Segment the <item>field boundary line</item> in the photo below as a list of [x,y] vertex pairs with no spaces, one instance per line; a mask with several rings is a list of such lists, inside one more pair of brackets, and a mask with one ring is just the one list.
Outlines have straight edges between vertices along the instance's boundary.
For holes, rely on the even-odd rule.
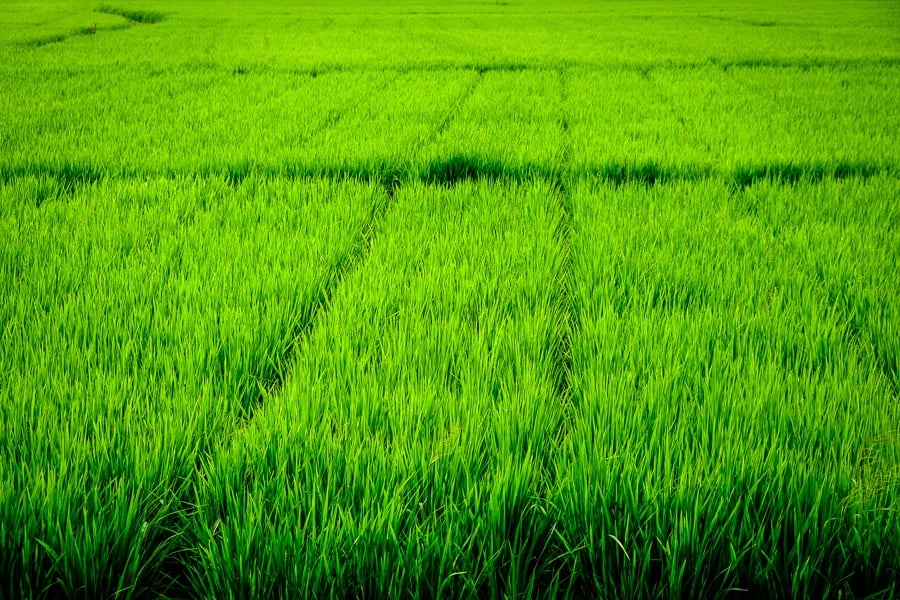
[[564,447],[563,440],[568,436],[569,422],[575,411],[571,378],[573,369],[572,350],[573,338],[579,328],[573,309],[572,289],[573,285],[573,256],[574,224],[569,176],[571,156],[571,135],[568,114],[568,71],[561,67],[557,72],[560,94],[560,112],[558,121],[561,138],[560,145],[561,155],[559,168],[554,178],[554,184],[560,205],[561,220],[557,238],[563,253],[560,269],[559,290],[560,329],[556,342],[556,360],[557,364],[556,383],[556,392],[563,407],[563,413],[557,433],[560,448]]
[[[863,180],[882,177],[900,177],[900,165],[851,162],[841,160],[802,162],[780,161],[738,165],[725,170],[698,163],[685,164],[680,167],[667,167],[651,160],[640,164],[624,161],[610,161],[573,168],[565,154],[570,151],[564,143],[562,165],[530,164],[512,168],[491,160],[471,161],[451,177],[439,178],[443,162],[433,160],[417,164],[407,162],[385,163],[372,166],[338,165],[315,166],[297,163],[273,165],[266,167],[239,164],[217,169],[208,169],[201,165],[197,170],[142,171],[129,168],[105,170],[94,165],[67,164],[60,167],[48,165],[0,166],[0,186],[12,185],[19,181],[33,178],[48,180],[54,192],[34,199],[35,203],[71,198],[83,188],[120,181],[186,180],[222,179],[234,187],[252,176],[264,181],[271,180],[298,181],[320,179],[335,181],[367,181],[379,184],[390,194],[401,184],[424,183],[440,183],[446,186],[483,179],[504,182],[524,182],[542,178],[554,181],[599,181],[614,185],[643,185],[650,186],[676,182],[723,181],[737,191],[764,182],[789,186],[804,182],[852,179]],[[568,123],[561,123],[559,127],[568,127]],[[464,161],[467,157],[454,157]]]
[[295,321],[295,325],[288,336],[291,340],[280,355],[272,378],[259,385],[259,394],[248,399],[240,409],[240,423],[229,434],[228,438],[233,438],[251,422],[256,412],[271,397],[279,394],[290,372],[295,357],[304,351],[309,337],[319,322],[328,311],[336,291],[342,284],[345,279],[364,263],[377,236],[378,229],[384,216],[392,207],[396,188],[398,184],[397,179],[387,179],[382,182],[383,200],[375,203],[355,242],[347,253],[335,264],[326,277],[325,283],[307,310],[302,312]]
[[[711,68],[726,71],[733,69],[796,69],[802,71],[817,69],[846,69],[875,67],[900,68],[900,56],[852,58],[824,57],[790,58],[771,57],[753,58],[739,58],[724,60],[715,58],[653,61],[647,62],[603,62],[570,60],[527,63],[505,62],[455,62],[416,63],[391,65],[342,64],[338,63],[294,67],[244,66],[244,73],[266,73],[279,75],[314,76],[336,73],[374,72],[399,74],[416,73],[435,73],[455,71],[475,71],[481,74],[493,72],[547,71],[563,68],[583,69],[588,71],[633,72],[649,72],[663,70],[694,70]],[[214,71],[232,73],[237,65],[231,64],[212,64],[208,65],[175,66],[166,69],[165,74],[174,74],[179,72]],[[28,40],[22,40],[18,45],[26,48],[35,46]],[[95,68],[78,68],[73,72],[95,72]],[[50,75],[60,70],[50,67],[42,71]],[[122,29],[134,26],[130,22],[123,25]],[[64,73],[72,75],[73,69],[67,68]],[[107,27],[99,31],[110,31],[116,29]]]
[[469,85],[452,101],[448,111],[437,125],[429,133],[422,137],[413,149],[413,157],[420,151],[424,149],[428,144],[437,140],[451,123],[456,119],[461,112],[463,107],[473,95],[475,91],[482,81],[483,71],[478,70],[474,70],[475,75]]

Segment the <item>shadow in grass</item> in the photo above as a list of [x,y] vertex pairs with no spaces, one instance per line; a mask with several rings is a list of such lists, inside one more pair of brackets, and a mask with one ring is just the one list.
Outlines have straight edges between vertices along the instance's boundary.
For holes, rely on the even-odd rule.
[[753,27],[774,27],[780,25],[777,21],[766,19],[743,18],[722,16],[710,15],[699,15],[699,18],[709,20],[713,20],[748,26]]
[[577,177],[590,177],[618,185],[622,185],[635,183],[647,185],[661,184],[673,181],[697,181],[714,176],[712,169],[705,165],[665,165],[655,161],[645,161],[643,162],[613,162],[588,165],[575,169],[572,174]]
[[139,24],[153,24],[161,22],[166,18],[166,14],[161,12],[118,8],[106,5],[103,5],[93,10],[99,13],[120,16],[132,23]]
[[21,43],[21,46],[28,48],[38,48],[53,44],[62,42],[77,34],[77,32],[71,32],[67,33],[59,33],[46,36],[25,41]]
[[736,186],[743,188],[749,187],[759,182],[773,182],[785,184],[791,184],[807,181],[815,182],[827,179],[869,178],[890,171],[873,164],[840,161],[832,163],[825,162],[815,163],[800,163],[786,162],[739,166],[732,170],[729,177]]
[[74,164],[66,164],[50,166],[42,165],[16,170],[0,169],[0,185],[25,185],[28,190],[27,194],[38,208],[49,200],[73,197],[82,188],[96,183],[104,179],[105,175],[100,171],[90,166]]
[[778,21],[768,20],[746,19],[742,21],[745,25],[756,27],[773,27],[778,26]]
[[[793,59],[789,58],[765,57],[745,58],[728,61],[709,60],[705,62],[710,65],[717,65],[724,71],[731,69],[792,69],[802,72],[806,72],[817,69],[840,69],[870,67],[892,68],[900,65],[900,58],[895,57],[837,58],[812,57]],[[692,69],[701,65],[691,65]]]
[[464,180],[495,179],[506,178],[508,174],[501,163],[487,159],[457,155],[438,159],[426,165],[420,178],[429,183],[434,183],[442,185],[454,185]]
[[235,188],[248,178],[327,179],[340,180],[379,181],[391,195],[401,185],[416,182],[450,187],[469,181],[523,182],[544,179],[556,182],[561,189],[566,180],[589,178],[617,185],[640,184],[649,186],[678,181],[695,182],[712,179],[723,180],[739,190],[766,181],[790,186],[797,183],[897,175],[900,171],[897,165],[842,161],[803,163],[783,162],[742,165],[729,169],[720,169],[708,164],[665,164],[654,161],[634,162],[612,162],[581,165],[568,169],[549,163],[508,163],[497,158],[474,155],[454,154],[418,164],[386,161],[354,161],[319,164],[290,163],[263,165],[246,162],[200,165],[187,170],[174,169],[106,168],[95,165],[77,163],[0,166],[0,185],[26,177],[46,178],[55,181],[60,196],[70,196],[80,187],[106,179],[187,178],[219,177]]
[[544,165],[529,163],[523,163],[519,165],[509,165],[495,159],[484,157],[460,155],[454,155],[433,160],[419,169],[417,173],[413,173],[410,178],[417,179],[426,183],[452,186],[464,181],[490,180],[495,181],[523,181],[546,177],[553,177],[557,175],[557,171]]

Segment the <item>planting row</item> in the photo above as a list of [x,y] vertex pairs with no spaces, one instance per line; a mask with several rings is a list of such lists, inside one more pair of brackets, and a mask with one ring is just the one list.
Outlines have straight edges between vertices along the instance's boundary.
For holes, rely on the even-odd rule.
[[736,587],[774,598],[872,592],[897,586],[899,547],[898,283],[900,186],[895,178],[876,177],[790,186],[758,185],[736,192],[724,182],[611,186],[598,180],[463,183],[450,187],[413,184],[387,192],[365,182],[246,180],[234,190],[217,179],[105,182],[79,189],[73,197],[47,196],[39,209],[30,200],[47,182],[22,178],[2,188],[2,401],[0,405],[0,552],[5,595],[136,595],[159,590],[205,597],[303,595],[435,596],[540,594],[717,597]]
[[111,182],[88,187],[64,202],[49,200],[39,209],[23,200],[43,184],[37,179],[21,179],[3,188],[0,203],[0,444],[0,576],[2,597],[27,597],[40,592],[56,596],[109,597],[118,589],[137,596],[166,581],[161,573],[173,559],[181,511],[192,503],[194,470],[219,439],[278,385],[297,334],[309,325],[341,270],[357,255],[374,214],[385,200],[383,189],[367,184],[334,184],[327,182],[247,181],[236,191],[218,180]]
[[661,0],[640,3],[569,0],[549,6],[536,0],[473,3],[455,6],[437,5],[427,0],[395,0],[375,4],[359,1],[338,5],[322,0],[306,2],[300,7],[288,0],[267,0],[251,6],[237,0],[215,0],[214,4],[171,0],[112,1],[74,0],[67,2],[9,0],[0,7],[0,55],[32,70],[65,68],[109,70],[129,65],[175,66],[194,65],[249,69],[427,67],[479,65],[553,65],[574,63],[607,66],[706,62],[712,58],[727,62],[836,62],[898,57],[897,6],[881,2],[802,1],[785,5],[759,0],[717,7],[704,0],[692,0],[675,5]]
[[858,594],[896,586],[898,574],[900,410],[897,403],[899,282],[892,266],[900,252],[896,179],[785,187],[759,184],[733,196],[719,183],[646,187],[583,186],[573,194],[573,287],[572,400],[577,416],[567,441],[555,503],[563,515],[559,521],[587,581],[597,583],[603,597],[716,597],[731,587],[767,597],[833,596],[845,585]]
[[228,73],[212,70],[86,72],[75,77],[50,77],[28,72],[4,72],[5,86],[16,92],[0,98],[0,131],[5,149],[0,156],[0,176],[49,175],[71,180],[123,174],[142,176],[217,175],[240,178],[253,171],[267,174],[393,176],[442,180],[481,175],[519,177],[530,174],[600,174],[616,180],[693,179],[713,173],[744,183],[764,177],[793,180],[807,177],[865,175],[898,170],[900,119],[893,107],[900,104],[895,66],[844,69],[818,68],[802,70],[784,68],[657,70],[645,75],[633,70],[419,71],[339,71],[314,76],[266,72]]

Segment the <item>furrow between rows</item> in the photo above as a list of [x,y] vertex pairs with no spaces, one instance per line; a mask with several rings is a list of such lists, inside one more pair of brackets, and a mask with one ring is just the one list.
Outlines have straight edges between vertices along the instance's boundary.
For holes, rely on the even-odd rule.
[[[557,394],[558,347],[555,341],[562,319],[557,295],[564,254],[558,237],[561,216],[556,192],[548,181],[508,187],[482,181],[445,189],[438,186],[413,185],[396,190],[394,208],[383,218],[364,268],[353,271],[344,281],[295,360],[279,394],[268,399],[244,429],[214,452],[201,474],[197,497],[198,515],[189,522],[196,544],[189,558],[190,587],[202,596],[229,594],[276,597],[288,593],[306,596],[504,594],[554,579],[548,558],[556,546],[550,522],[545,519],[546,473],[555,460],[558,427],[564,413]],[[231,558],[234,551],[246,557],[241,566]]]
[[136,595],[178,584],[178,552],[183,542],[183,520],[194,511],[193,490],[197,470],[221,438],[237,427],[262,390],[277,382],[300,322],[329,294],[337,272],[357,257],[385,202],[383,189],[371,183],[247,179],[236,189],[219,179],[199,181],[104,181],[78,191],[69,202],[33,205],[16,201],[22,188],[5,187],[0,220],[4,231],[2,285],[17,292],[2,294],[3,339],[0,427],[0,489],[2,493],[0,569],[6,576],[0,595],[18,597],[73,595],[80,589],[105,597],[127,587]]
[[568,71],[561,68],[557,73],[560,99],[559,127],[561,135],[559,170],[554,182],[560,205],[560,224],[557,234],[563,253],[563,259],[558,286],[558,300],[561,314],[560,329],[557,333],[557,395],[564,408],[565,416],[561,421],[557,437],[561,448],[569,433],[568,427],[574,417],[575,405],[573,401],[572,376],[572,339],[578,335],[578,324],[574,314],[572,292],[574,284],[573,261],[573,219],[570,192],[571,182],[566,174],[570,166],[571,144],[569,117]]
[[336,259],[331,268],[326,282],[303,308],[302,312],[291,316],[292,325],[283,338],[290,341],[285,345],[271,350],[272,360],[265,373],[255,377],[262,383],[257,397],[242,406],[242,418],[246,421],[252,419],[254,411],[269,398],[280,392],[295,354],[302,351],[304,344],[317,323],[327,311],[336,291],[344,280],[364,263],[379,229],[380,224],[386,212],[390,210],[395,191],[393,185],[389,182],[383,186],[384,200],[373,203],[370,214],[358,237]]
[[[9,188],[18,190],[17,202],[31,202],[37,207],[48,201],[69,199],[82,190],[97,186],[105,182],[148,182],[163,180],[196,181],[218,178],[234,188],[246,179],[307,181],[318,179],[333,181],[372,181],[386,189],[425,183],[434,183],[451,186],[482,180],[511,184],[520,184],[539,179],[578,181],[600,181],[619,186],[638,184],[647,186],[664,185],[677,182],[696,183],[720,181],[738,190],[769,184],[792,187],[832,180],[872,180],[896,178],[900,173],[900,166],[841,162],[773,162],[740,167],[730,170],[712,170],[700,163],[672,168],[658,162],[617,162],[569,167],[532,164],[504,165],[488,160],[458,156],[450,161],[441,159],[414,167],[401,163],[365,167],[339,166],[318,170],[297,165],[287,165],[273,169],[248,169],[244,166],[220,170],[170,171],[163,174],[137,171],[106,172],[76,165],[61,167],[37,166],[0,172],[0,182]],[[571,146],[561,143],[567,162],[571,162]]]

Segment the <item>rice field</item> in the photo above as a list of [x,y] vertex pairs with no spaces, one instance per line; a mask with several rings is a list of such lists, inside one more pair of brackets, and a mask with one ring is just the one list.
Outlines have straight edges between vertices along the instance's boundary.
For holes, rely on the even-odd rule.
[[900,105],[900,4],[876,0],[721,3],[644,0],[302,2],[6,0],[0,14],[0,598],[900,598]]

